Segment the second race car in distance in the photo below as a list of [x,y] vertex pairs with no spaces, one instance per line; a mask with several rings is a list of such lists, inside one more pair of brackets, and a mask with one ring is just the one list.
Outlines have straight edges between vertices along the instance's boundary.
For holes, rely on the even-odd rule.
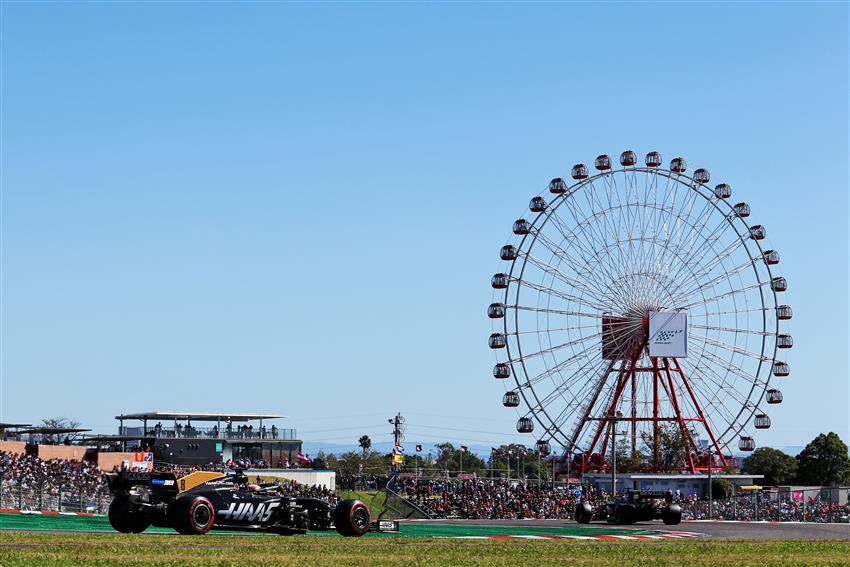
[[575,520],[579,523],[589,523],[595,518],[604,518],[609,524],[632,524],[639,521],[649,521],[655,519],[662,519],[665,524],[671,525],[680,524],[682,517],[682,511],[680,506],[672,502],[672,491],[653,491],[627,490],[621,499],[616,499],[603,505],[596,510],[587,502],[578,503],[575,514]]

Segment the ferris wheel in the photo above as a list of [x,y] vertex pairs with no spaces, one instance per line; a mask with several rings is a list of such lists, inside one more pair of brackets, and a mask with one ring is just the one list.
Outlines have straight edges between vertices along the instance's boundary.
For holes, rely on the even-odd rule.
[[518,432],[537,433],[537,450],[547,455],[553,443],[561,446],[582,470],[603,469],[615,426],[634,456],[642,451],[658,469],[660,436],[666,430],[681,431],[688,450],[683,468],[694,471],[731,464],[731,447],[750,452],[756,447],[751,429],[770,428],[766,406],[783,402],[776,383],[790,374],[786,353],[794,341],[784,328],[793,313],[782,300],[788,282],[777,273],[780,254],[765,247],[766,227],[748,221],[752,211],[746,202],[735,200],[729,183],[711,184],[708,170],[700,168],[689,174],[685,160],[677,157],[664,169],[659,152],[649,152],[641,165],[634,151],[624,151],[616,168],[608,154],[596,157],[594,174],[582,163],[571,168],[572,184],[558,177],[549,182],[547,194],[531,198],[528,214],[513,223],[513,240],[499,251],[505,267],[491,278],[495,296],[487,311],[494,327],[488,344],[497,356],[492,376],[508,385],[502,404],[519,411]]

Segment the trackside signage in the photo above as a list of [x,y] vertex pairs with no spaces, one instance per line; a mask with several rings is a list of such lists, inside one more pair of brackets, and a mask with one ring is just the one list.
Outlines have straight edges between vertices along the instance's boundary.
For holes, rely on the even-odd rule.
[[661,312],[649,312],[649,354],[653,357],[670,357],[687,358],[687,313],[683,312],[663,311]]

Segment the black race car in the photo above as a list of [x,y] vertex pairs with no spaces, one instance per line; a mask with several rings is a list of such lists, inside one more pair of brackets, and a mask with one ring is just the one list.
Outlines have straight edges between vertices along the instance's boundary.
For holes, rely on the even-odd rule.
[[319,499],[306,497],[295,497],[285,494],[277,484],[250,484],[242,471],[227,474],[216,472],[197,471],[181,478],[172,473],[122,471],[108,474],[107,479],[113,499],[107,516],[113,528],[121,533],[141,533],[151,525],[159,527],[171,527],[181,534],[203,534],[210,530],[264,531],[284,535],[303,534],[310,530],[328,530],[333,527],[343,536],[361,536],[369,530],[371,521],[369,508],[363,502],[356,500],[343,501],[334,507]]
[[662,519],[664,523],[669,525],[680,524],[682,517],[682,511],[680,506],[672,502],[672,491],[651,491],[627,490],[621,500],[614,500],[600,507],[595,510],[589,503],[583,501],[576,507],[575,520],[579,523],[590,523],[594,518],[605,519],[608,523],[617,524],[632,524],[636,522]]

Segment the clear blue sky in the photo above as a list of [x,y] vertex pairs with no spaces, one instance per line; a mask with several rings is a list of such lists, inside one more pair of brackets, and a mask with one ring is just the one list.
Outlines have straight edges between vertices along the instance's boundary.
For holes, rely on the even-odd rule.
[[408,416],[408,441],[486,443],[516,440],[514,413],[501,407],[502,386],[491,378],[492,353],[487,349],[489,282],[513,222],[552,176],[567,176],[571,164],[627,149],[678,154],[731,184],[769,231],[770,246],[780,251],[793,311],[792,377],[782,386],[786,402],[772,412],[773,428],[757,436],[758,445],[801,445],[827,429],[848,438],[848,3],[444,4],[2,3],[2,420],[28,422],[64,414],[102,432],[114,430],[116,413],[175,409],[281,412],[310,440],[354,444],[360,433],[388,441],[386,418],[399,411]]

